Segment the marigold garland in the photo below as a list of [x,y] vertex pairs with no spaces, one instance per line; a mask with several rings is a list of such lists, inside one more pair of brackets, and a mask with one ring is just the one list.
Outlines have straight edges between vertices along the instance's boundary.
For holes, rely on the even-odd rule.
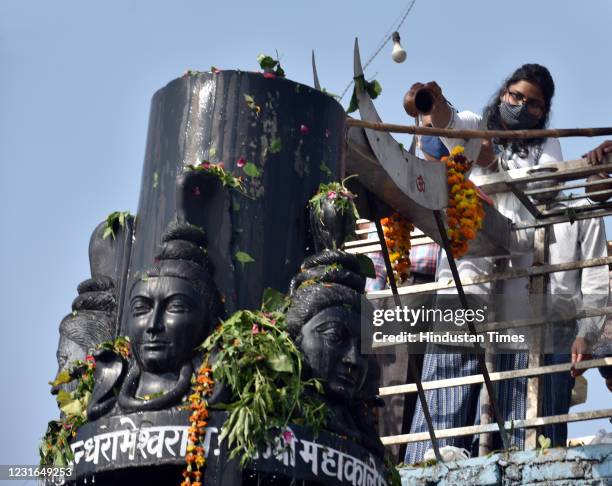
[[192,392],[188,399],[190,403],[188,407],[192,412],[189,418],[190,424],[187,449],[187,453],[185,458],[187,465],[182,474],[184,479],[180,486],[202,486],[202,480],[203,474],[201,470],[205,463],[205,453],[204,444],[208,415],[207,402],[204,398],[212,393],[213,387],[212,370],[205,361],[197,371],[192,378]]
[[411,247],[410,234],[414,230],[414,226],[405,218],[398,213],[395,213],[389,217],[381,219],[381,223],[385,239],[385,243],[389,252],[389,257],[393,270],[394,277],[397,284],[404,284],[410,275],[410,260],[409,256]]
[[453,258],[461,258],[468,251],[468,242],[476,238],[477,232],[482,226],[484,212],[481,201],[478,197],[476,187],[473,182],[468,180],[465,175],[471,167],[472,163],[468,161],[464,155],[464,147],[457,146],[452,149],[449,157],[441,158],[447,167],[447,177],[449,197],[449,206],[447,210],[447,221],[448,227],[447,234],[450,241]]

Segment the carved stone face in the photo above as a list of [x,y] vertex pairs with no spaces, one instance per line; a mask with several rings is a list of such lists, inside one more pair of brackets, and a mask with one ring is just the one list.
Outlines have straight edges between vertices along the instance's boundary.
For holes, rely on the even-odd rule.
[[[68,369],[74,360],[84,360],[87,353],[85,349],[69,338],[60,334],[60,338],[56,355],[58,366],[57,376],[63,371]],[[72,382],[52,387],[51,392],[53,394],[57,394],[60,390],[71,391],[76,388],[76,381],[72,381]]]
[[360,315],[341,306],[335,306],[324,309],[309,320],[301,329],[300,346],[304,354],[306,363],[310,367],[313,377],[321,379],[327,395],[335,401],[352,400],[363,386],[368,367],[367,358],[360,353]]
[[149,277],[147,281],[140,281],[134,286],[130,303],[131,317],[129,328],[129,336],[133,344],[133,352],[142,370],[157,373],[181,370],[181,366],[193,357],[195,347],[199,345],[208,332],[208,317],[202,305],[202,297],[187,280],[175,276]]

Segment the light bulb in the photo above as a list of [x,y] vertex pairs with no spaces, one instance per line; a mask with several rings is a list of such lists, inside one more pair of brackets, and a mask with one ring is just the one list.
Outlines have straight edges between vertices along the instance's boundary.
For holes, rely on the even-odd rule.
[[395,62],[400,63],[404,62],[407,56],[406,52],[403,48],[400,43],[400,37],[397,31],[392,34],[393,47],[392,50],[392,58]]

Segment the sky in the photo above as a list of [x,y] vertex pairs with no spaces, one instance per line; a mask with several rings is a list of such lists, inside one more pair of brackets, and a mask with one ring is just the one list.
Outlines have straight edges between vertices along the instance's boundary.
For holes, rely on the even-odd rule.
[[[256,55],[277,50],[288,78],[312,86],[311,49],[315,49],[320,83],[331,93],[341,93],[352,78],[353,41],[358,36],[364,61],[375,50],[409,2],[346,0],[301,2],[236,0],[229,2],[134,0],[108,0],[104,2],[5,0],[0,1],[0,264],[3,271],[0,280],[1,327],[0,378],[0,464],[37,464],[37,446],[48,421],[57,417],[57,409],[47,384],[56,371],[55,354],[60,320],[69,312],[77,284],[89,276],[87,253],[90,232],[113,210],[136,212],[150,105],[152,94],[188,69],[207,70],[213,65],[223,69],[257,70]],[[479,112],[503,81],[519,65],[534,61],[549,67],[557,86],[550,126],[561,128],[611,126],[612,117],[612,78],[610,25],[612,2],[600,0],[579,3],[567,0],[515,0],[511,2],[418,0],[400,30],[408,58],[402,65],[391,61],[389,43],[365,72],[380,81],[384,91],[375,103],[384,122],[411,124],[402,107],[402,96],[414,82],[436,80],[456,107]],[[610,398],[597,371],[589,371],[589,402],[571,411],[610,407]],[[575,159],[604,139],[575,138],[561,140],[565,160]],[[570,424],[570,436],[588,436],[607,423],[601,421]],[[407,145],[410,137],[396,137]],[[350,93],[341,101],[347,107]]]

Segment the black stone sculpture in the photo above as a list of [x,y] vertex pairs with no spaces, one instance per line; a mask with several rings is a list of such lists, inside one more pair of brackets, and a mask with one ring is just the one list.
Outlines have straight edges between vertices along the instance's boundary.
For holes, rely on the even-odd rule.
[[91,421],[110,411],[111,390],[120,385],[118,399],[119,411],[124,412],[162,410],[180,403],[189,390],[191,377],[194,371],[195,348],[204,340],[221,315],[222,309],[220,298],[211,276],[212,272],[205,249],[205,236],[202,230],[187,223],[173,222],[162,237],[162,242],[155,264],[137,276],[129,293],[128,336],[132,344],[133,358],[129,364],[129,369],[122,383],[120,379],[125,371],[119,362],[121,358],[101,352],[96,357],[98,364],[95,374],[95,386],[88,409],[88,416]]
[[321,202],[319,210],[312,206],[310,208],[310,225],[314,240],[315,250],[318,252],[324,249],[340,249],[345,242],[354,238],[356,226],[356,222],[355,217],[352,211],[347,209],[340,209],[333,199],[324,198]]
[[378,388],[376,363],[360,352],[361,338],[361,310],[365,279],[359,272],[359,262],[356,257],[338,250],[326,250],[306,259],[299,274],[291,282],[291,303],[287,316],[288,329],[292,337],[304,355],[304,368],[305,378],[317,378],[323,382],[325,400],[330,406],[332,414],[328,423],[328,430],[347,436],[366,447],[381,458],[384,453],[384,449],[375,430],[371,407],[379,403],[374,399]]
[[[114,283],[110,277],[99,276],[99,277],[86,280],[77,287],[78,295],[72,303],[72,313],[68,314],[61,322],[59,328],[60,337],[56,354],[58,365],[58,376],[64,371],[68,371],[74,362],[78,360],[82,361],[100,344],[113,338],[115,326],[115,313],[116,303]],[[51,393],[55,394],[62,390],[69,392],[75,388],[75,381],[53,386]]]
[[[227,445],[217,439],[227,414],[211,406],[229,398],[222,383],[215,383],[213,395],[206,398],[211,408],[206,432],[206,458],[205,485],[258,485],[262,476],[276,485],[294,484],[297,479],[305,484],[387,484],[381,459],[384,451],[373,425],[379,371],[376,364],[360,353],[360,309],[365,279],[356,258],[338,249],[354,233],[355,215],[324,201],[316,218],[307,212],[308,201],[321,182],[338,179],[344,171],[345,112],[336,100],[321,92],[288,80],[237,71],[208,73],[190,73],[157,92],[153,99],[137,221],[130,218],[117,240],[104,239],[105,225],[97,227],[89,250],[93,277],[109,275],[115,283],[115,300],[90,299],[87,293],[110,294],[110,287],[83,287],[83,305],[65,322],[66,329],[89,312],[105,313],[110,330],[100,341],[127,334],[132,345],[129,359],[108,348],[95,351],[94,383],[87,409],[87,423],[79,427],[70,442],[76,473],[70,484],[81,484],[89,478],[102,485],[143,484],[180,484],[180,474],[185,465],[191,413],[184,406],[193,377],[203,358],[196,349],[226,312],[258,308],[264,288],[291,289],[292,302],[288,317],[291,334],[304,353],[305,377],[321,378],[325,386],[322,398],[332,410],[328,430],[316,435],[308,426],[291,424],[243,471],[228,456]],[[62,356],[92,349],[75,347],[67,330],[61,346]],[[224,173],[186,168],[203,162],[224,163]],[[311,250],[311,233],[314,238],[316,255],[303,259]],[[231,185],[235,178],[243,178],[239,187]]]

